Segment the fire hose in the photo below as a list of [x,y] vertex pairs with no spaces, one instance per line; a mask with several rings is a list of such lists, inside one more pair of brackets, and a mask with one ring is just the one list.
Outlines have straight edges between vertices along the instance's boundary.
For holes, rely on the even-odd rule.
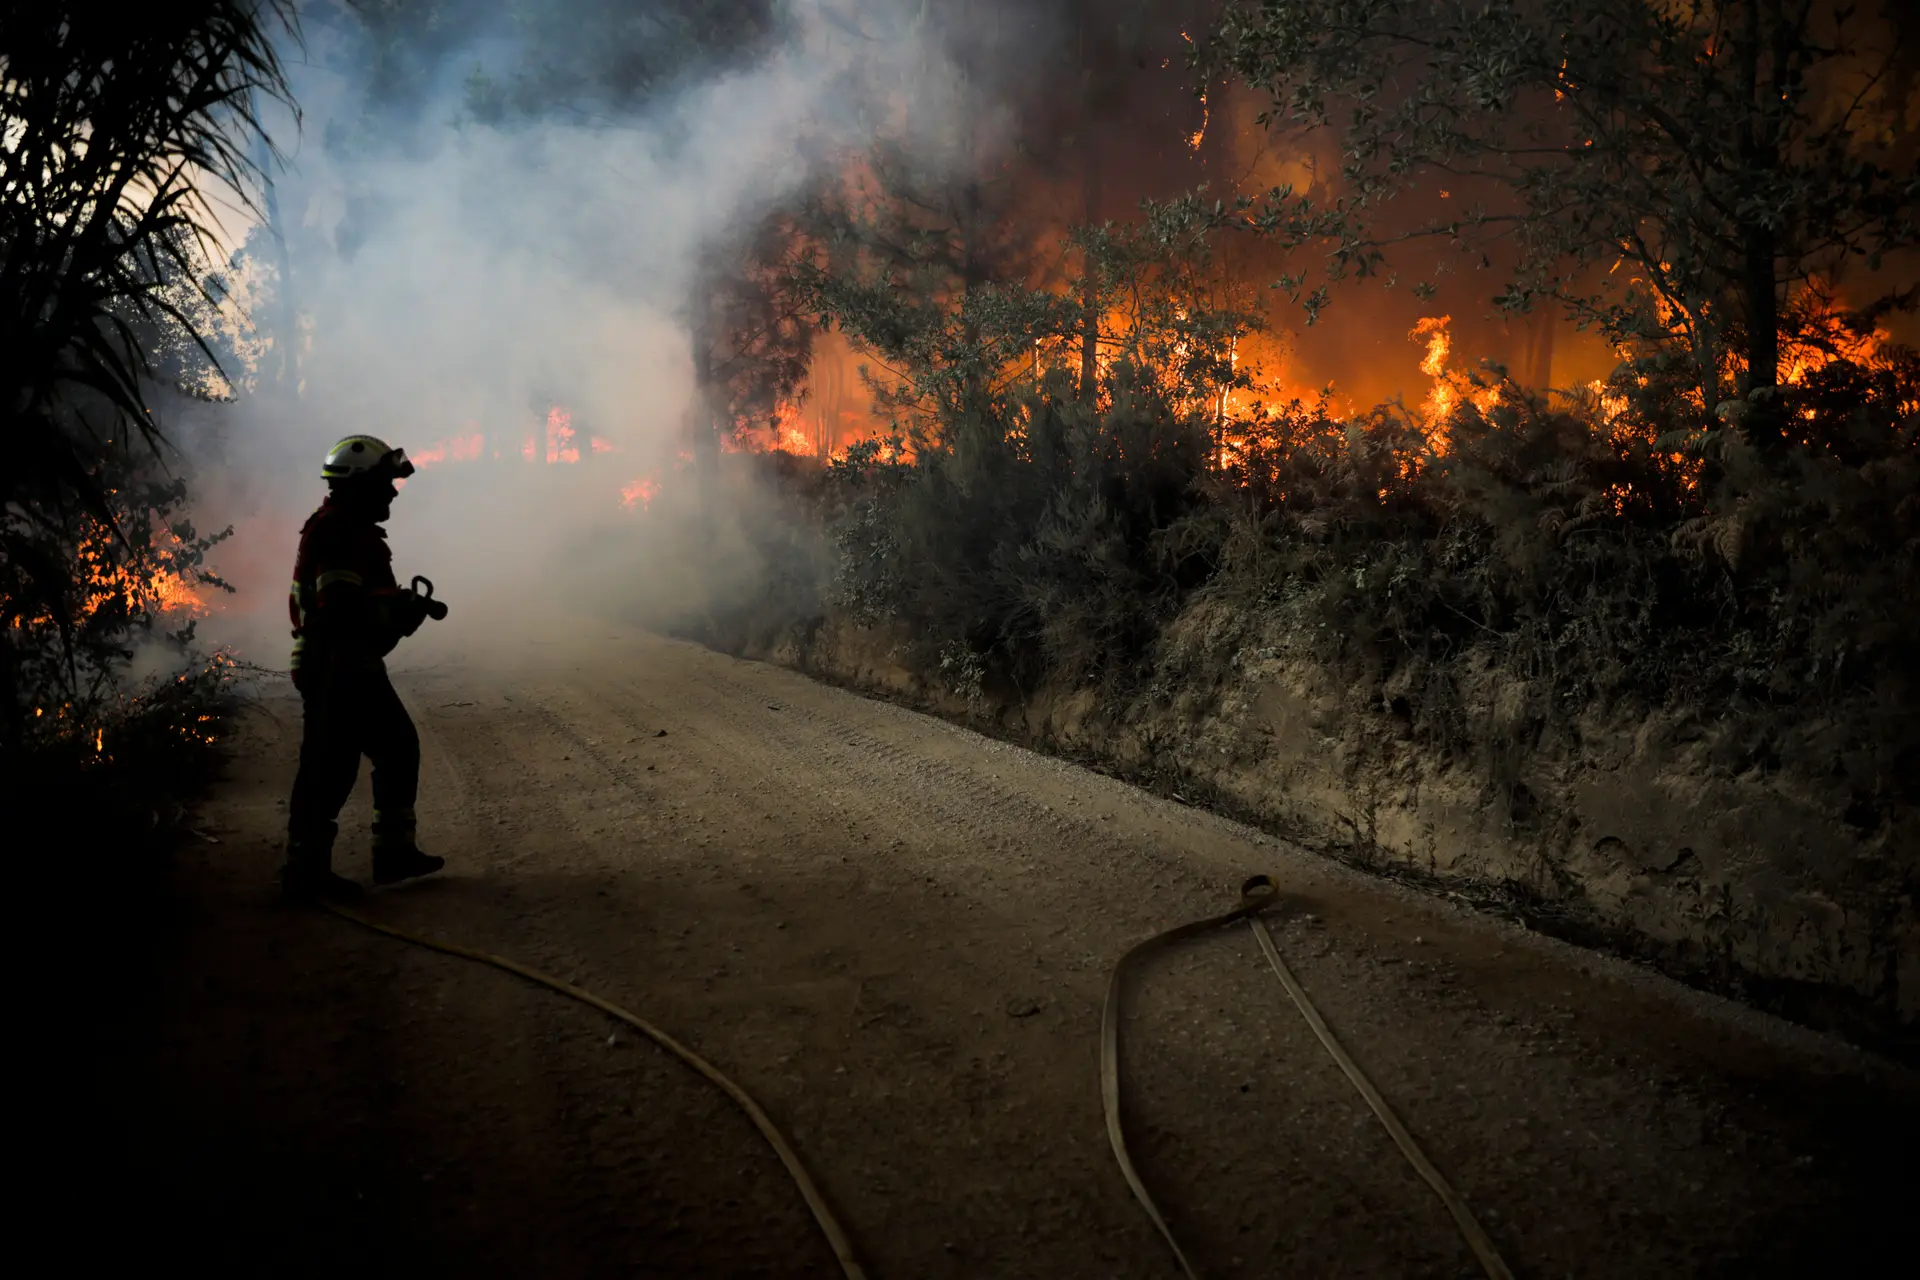
[[630,1026],[713,1082],[741,1108],[777,1155],[806,1202],[848,1280],[866,1280],[866,1273],[857,1259],[848,1236],[784,1135],[751,1095],[711,1063],[661,1029],[628,1010],[565,981],[500,956],[421,936],[365,917],[335,904],[322,902],[327,910],[364,928],[441,953],[485,964],[531,981],[590,1006]]
[[[1128,963],[1145,951],[1247,919],[1268,962],[1312,1030],[1368,1104],[1406,1158],[1446,1206],[1490,1280],[1512,1280],[1512,1274],[1466,1204],[1419,1147],[1376,1088],[1335,1037],[1281,957],[1260,913],[1278,898],[1278,890],[1269,876],[1257,875],[1244,882],[1240,904],[1229,912],[1184,924],[1151,937],[1123,953],[1112,972],[1102,1013],[1100,1074],[1107,1133],[1118,1164],[1128,1186],[1174,1254],[1188,1280],[1198,1280],[1198,1274],[1141,1179],[1129,1155],[1121,1123],[1118,1036],[1122,976]],[[437,952],[481,963],[527,979],[596,1009],[632,1027],[718,1086],[740,1107],[780,1159],[827,1240],[847,1280],[865,1280],[866,1275],[853,1250],[849,1237],[781,1130],[747,1092],[707,1060],[637,1014],[570,983],[501,956],[422,936],[369,918],[330,902],[321,904],[333,914],[372,931]]]
[[1427,1157],[1370,1080],[1335,1037],[1282,958],[1260,913],[1278,899],[1278,889],[1270,877],[1257,874],[1243,883],[1240,904],[1230,912],[1184,924],[1147,939],[1124,952],[1112,972],[1101,1017],[1101,1073],[1104,1110],[1110,1144],[1129,1187],[1171,1249],[1188,1280],[1198,1280],[1198,1273],[1145,1187],[1129,1155],[1121,1123],[1118,1035],[1122,975],[1128,962],[1144,951],[1247,919],[1270,966],[1311,1029],[1367,1103],[1411,1165],[1441,1199],[1490,1280],[1512,1280],[1512,1274],[1466,1204]]

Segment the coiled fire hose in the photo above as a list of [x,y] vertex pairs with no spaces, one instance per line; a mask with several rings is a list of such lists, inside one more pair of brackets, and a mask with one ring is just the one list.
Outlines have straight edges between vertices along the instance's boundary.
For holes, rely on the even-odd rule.
[[333,914],[375,932],[437,952],[485,964],[526,979],[588,1005],[632,1027],[717,1085],[741,1108],[778,1156],[828,1241],[847,1280],[866,1280],[866,1274],[855,1255],[849,1238],[785,1136],[749,1094],[715,1066],[659,1028],[626,1009],[578,987],[507,958],[426,937],[370,919],[332,903],[320,903]]
[[1118,1038],[1122,974],[1128,962],[1144,951],[1247,919],[1271,967],[1311,1029],[1367,1103],[1412,1166],[1442,1200],[1490,1280],[1512,1280],[1512,1274],[1466,1204],[1427,1157],[1370,1080],[1335,1037],[1281,957],[1260,913],[1278,899],[1278,888],[1269,876],[1255,875],[1243,883],[1240,904],[1231,911],[1185,924],[1146,939],[1123,954],[1112,971],[1103,1010],[1101,1033],[1101,1077],[1106,1126],[1113,1152],[1129,1187],[1175,1255],[1188,1280],[1198,1280],[1198,1273],[1147,1191],[1129,1155],[1121,1123]]
[[[1269,876],[1257,875],[1244,882],[1240,904],[1229,912],[1178,926],[1138,943],[1123,954],[1112,972],[1102,1013],[1101,1038],[1101,1083],[1107,1131],[1118,1164],[1131,1190],[1173,1252],[1188,1280],[1199,1277],[1144,1185],[1128,1153],[1121,1121],[1118,1034],[1122,975],[1128,963],[1145,951],[1246,919],[1272,968],[1314,1033],[1361,1094],[1410,1163],[1444,1203],[1491,1280],[1512,1280],[1512,1274],[1463,1200],[1428,1159],[1366,1075],[1341,1046],[1282,959],[1259,913],[1278,899],[1278,889]],[[749,1094],[711,1063],[661,1029],[628,1010],[565,981],[500,956],[419,935],[369,918],[335,904],[322,902],[327,911],[364,928],[436,952],[485,964],[534,982],[598,1010],[630,1026],[716,1084],[742,1109],[777,1155],[808,1206],[848,1280],[867,1280],[848,1236],[785,1136]]]

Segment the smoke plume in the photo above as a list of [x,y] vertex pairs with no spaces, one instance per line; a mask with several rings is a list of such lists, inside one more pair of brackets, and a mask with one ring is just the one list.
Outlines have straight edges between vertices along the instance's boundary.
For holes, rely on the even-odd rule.
[[[400,580],[424,572],[455,610],[445,635],[523,644],[561,613],[669,582],[689,549],[632,518],[636,483],[662,483],[686,449],[694,392],[686,315],[700,255],[733,228],[760,216],[884,118],[908,121],[930,156],[945,148],[958,74],[911,0],[847,0],[777,9],[755,42],[651,92],[617,99],[587,81],[518,109],[487,109],[489,86],[525,86],[544,70],[604,66],[609,28],[587,22],[569,31],[564,9],[533,35],[475,6],[464,27],[397,58],[350,9],[309,8],[304,50],[287,50],[302,120],[278,122],[286,164],[276,171],[267,218],[236,232],[238,295],[271,348],[256,354],[237,401],[185,413],[177,433],[193,466],[202,524],[237,526],[215,565],[238,589],[201,633],[267,665],[282,665],[286,640],[282,600],[300,525],[325,492],[317,470],[327,446],[346,433],[374,433],[423,460],[388,524]],[[632,56],[648,54],[646,27],[620,26]]]

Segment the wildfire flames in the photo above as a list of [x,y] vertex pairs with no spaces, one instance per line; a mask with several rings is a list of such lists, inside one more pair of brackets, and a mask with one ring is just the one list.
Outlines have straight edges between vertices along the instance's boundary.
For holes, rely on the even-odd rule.
[[[136,566],[118,562],[119,536],[104,526],[95,526],[78,548],[74,621],[83,624],[108,611],[132,617],[144,616],[173,629],[209,614],[209,606],[196,583],[163,563],[181,544],[168,529],[155,529],[152,550]],[[48,723],[54,737],[80,741],[87,750],[90,766],[111,762],[107,725],[88,722],[103,714],[112,725],[142,714],[148,704],[161,699],[171,685],[137,696],[121,695],[117,703],[80,712],[69,702],[56,707],[35,706],[34,720]],[[214,715],[202,713],[188,721],[167,725],[166,730],[193,744],[207,745],[216,741],[210,726]],[[234,661],[223,651],[211,657],[206,673],[222,679]],[[15,619],[12,626],[19,631],[53,626],[53,618],[45,615]],[[182,673],[171,683],[185,686],[192,677]]]
[[[851,403],[863,357],[843,342],[818,348],[810,380],[815,392],[804,402],[783,402],[768,419],[722,437],[721,450],[731,453],[780,453],[829,461],[846,459],[850,445],[881,438],[887,425]],[[1465,404],[1487,414],[1500,406],[1502,387],[1480,380],[1457,361],[1452,316],[1444,314],[1419,318],[1407,336],[1421,351],[1416,368],[1431,383],[1416,410],[1432,451],[1443,454],[1449,447],[1447,421]],[[1862,332],[1846,325],[1844,308],[1816,282],[1803,303],[1808,312],[1797,339],[1783,347],[1780,381],[1793,386],[1838,359],[1873,368],[1889,335],[1883,331]],[[1340,419],[1351,415],[1352,406],[1330,386],[1315,392],[1290,386],[1284,379],[1264,378],[1254,404],[1238,403],[1238,392],[1223,392],[1209,410],[1218,424],[1215,465],[1227,471],[1248,461],[1256,428],[1248,416],[1278,418],[1287,403],[1319,404]],[[620,452],[614,442],[589,435],[583,446],[570,409],[555,404],[546,411],[540,430],[523,435],[517,453],[528,464],[571,465]],[[412,456],[421,466],[502,459],[501,448],[470,423],[466,431],[434,442]],[[1603,430],[1625,431],[1629,395],[1602,378],[1585,383]],[[191,585],[174,577],[158,582],[142,605],[156,612],[181,611],[195,616],[206,608]],[[1233,350],[1233,364],[1270,372],[1289,363],[1281,340],[1255,333]],[[621,508],[646,513],[663,490],[658,471],[625,480],[616,490]],[[1697,460],[1676,452],[1667,460],[1690,484],[1700,465]],[[907,451],[884,442],[875,456],[880,463],[906,461]],[[1128,319],[1116,313],[1103,326],[1103,335],[1125,333]],[[1113,353],[1103,348],[1096,360],[1102,372],[1112,369]],[[103,581],[101,600],[119,588]],[[692,461],[683,451],[680,465]]]
[[[130,614],[148,614],[161,619],[180,622],[208,615],[208,605],[194,585],[175,571],[156,567],[147,576],[113,562],[114,533],[99,526],[81,545],[78,558],[81,593],[75,616],[84,621],[110,605],[120,605]],[[169,530],[156,531],[155,541],[163,552],[180,546]]]
[[1499,387],[1476,385],[1471,376],[1448,365],[1452,350],[1451,316],[1423,317],[1409,334],[1409,340],[1426,343],[1426,353],[1420,364],[1420,371],[1435,381],[1423,407],[1431,445],[1438,451],[1444,451],[1447,444],[1443,427],[1449,415],[1463,403],[1470,402],[1483,413],[1490,412],[1500,401]]
[[410,456],[417,465],[430,465],[449,460],[466,461],[481,458],[485,444],[485,437],[477,432],[440,441]]
[[622,504],[629,509],[646,510],[659,492],[660,487],[657,480],[649,476],[634,480],[623,486],[621,490]]
[[[196,585],[175,571],[154,567],[145,575],[114,563],[111,555],[113,534],[103,530],[89,537],[82,545],[77,558],[79,591],[74,610],[75,621],[84,622],[110,606],[118,606],[131,615],[146,615],[171,624],[207,616],[210,609]],[[45,615],[31,618],[15,617],[13,625],[16,630],[51,625],[52,617]]]
[[[552,465],[577,465],[586,457],[598,458],[620,452],[615,442],[593,434],[586,437],[584,450],[570,409],[555,404],[546,411],[540,432],[522,435],[517,448],[505,444],[509,456],[515,452],[524,463]],[[469,422],[464,432],[437,440],[409,454],[412,460],[421,468],[444,464],[503,460],[502,443],[497,441],[490,447],[487,434]],[[622,505],[643,510],[658,485],[649,479],[632,481],[620,490]]]
[[573,443],[575,434],[570,413],[555,405],[549,411],[546,423],[546,460],[549,465],[578,463],[580,455],[579,450]]
[[1883,366],[1885,347],[1893,340],[1889,331],[1876,327],[1864,330],[1848,324],[1844,308],[1829,286],[1817,277],[1800,297],[1802,313],[1796,335],[1783,343],[1780,381],[1787,385],[1802,385],[1808,377],[1841,360],[1868,370]]

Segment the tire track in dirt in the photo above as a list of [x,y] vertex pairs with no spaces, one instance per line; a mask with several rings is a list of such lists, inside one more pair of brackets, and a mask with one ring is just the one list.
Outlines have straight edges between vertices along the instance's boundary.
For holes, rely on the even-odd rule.
[[[1129,1255],[1149,1258],[1147,1229],[1106,1164],[1089,1077],[1072,1068],[1042,1103],[1027,1106],[1009,1133],[1004,1112],[1013,1101],[1009,1048],[980,1033],[979,1011],[959,1006],[976,1001],[901,975],[903,956],[873,952],[900,948],[909,971],[922,953],[950,949],[936,920],[951,910],[951,900],[919,893],[911,882],[872,887],[875,867],[847,864],[842,855],[821,864],[883,901],[866,931],[858,948],[837,937],[826,947],[807,947],[804,929],[789,932],[800,952],[771,967],[844,969],[849,962],[862,970],[858,984],[867,1008],[856,1043],[838,1039],[835,1075],[855,1071],[866,1084],[866,1101],[825,1099],[812,1092],[790,1099],[804,1126],[822,1125],[833,1138],[822,1145],[830,1151],[860,1150],[860,1162],[881,1166],[878,1187],[892,1194],[868,1200],[853,1219],[924,1231],[926,1220],[953,1219],[955,1202],[986,1201],[960,1216],[962,1220],[1007,1212],[998,1189],[1035,1159],[1035,1134],[1047,1133],[1061,1102],[1086,1115],[1068,1145],[1074,1168],[1060,1180],[1071,1191],[1046,1193],[1033,1229],[1069,1252],[1048,1265],[1006,1250],[995,1231],[953,1231],[954,1260],[991,1258],[996,1274],[1071,1274],[1078,1261],[1061,1230],[1090,1213],[1108,1221],[1113,1236],[1135,1239]],[[571,686],[541,692],[567,708],[551,713],[571,726],[575,716],[590,715],[593,728],[569,727],[569,741],[594,751],[607,771],[652,795],[657,785],[596,745],[631,738],[656,717],[644,701],[635,709],[597,687],[582,692]],[[711,708],[683,702],[678,710],[699,722],[698,731],[672,731],[695,760],[686,770],[701,777],[701,753],[715,753],[756,781],[777,782],[786,768],[778,757],[794,744],[779,743],[774,760],[749,750],[751,742],[737,734],[714,733]],[[1001,1150],[990,1158],[970,1125],[925,1124],[924,1110],[941,1100],[981,1119]],[[875,1124],[900,1136],[900,1153],[874,1152],[870,1135]],[[904,1187],[920,1189],[909,1217],[895,1201]],[[819,823],[810,834],[832,847],[839,842]],[[830,796],[862,784],[857,776],[827,789]],[[852,811],[841,805],[833,813],[834,827]],[[763,858],[752,860],[756,876],[769,868]],[[928,966],[939,972],[942,959],[927,956]],[[901,921],[897,935],[882,921]],[[927,1093],[928,1072],[939,1088]],[[696,805],[705,795],[681,798]]]
[[[455,663],[401,675],[422,722],[429,846],[454,858],[447,877],[375,896],[374,905],[407,926],[511,954],[639,1009],[711,1056],[781,1118],[882,1276],[1164,1276],[1169,1260],[1113,1170],[1101,1130],[1094,1051],[1099,1001],[1111,957],[1143,934],[1221,907],[1248,870],[1272,871],[1321,918],[1284,920],[1280,943],[1324,1010],[1525,1273],[1635,1276],[1747,1269],[1834,1241],[1816,1217],[1863,1182],[1805,1110],[1860,1083],[1723,1026],[1707,1035],[1658,988],[1603,980],[1576,955],[1304,857],[1264,837],[1086,772],[773,669],[597,625],[527,664]],[[340,968],[327,1003],[276,1012],[287,1059],[342,1076],[327,1088],[405,1186],[426,1243],[486,1255],[474,1274],[811,1274],[831,1267],[797,1198],[744,1120],[679,1064],[614,1037],[594,1015],[501,976],[313,922],[290,953],[311,971]],[[1129,1127],[1148,1177],[1209,1274],[1459,1275],[1466,1259],[1448,1223],[1299,1023],[1242,931],[1200,940],[1142,966],[1126,1026]],[[236,828],[259,823],[291,762],[285,727],[262,731],[254,769],[223,798]],[[360,987],[351,1036],[328,1058],[309,1050]],[[228,962],[271,932],[251,927],[217,953]],[[226,1057],[196,1060],[216,1079]]]
[[[678,713],[702,746],[760,781],[790,778],[794,759],[812,766],[807,790],[845,819],[922,839],[859,849],[865,871],[892,870],[901,885],[937,882],[989,899],[1051,897],[1103,916],[1092,934],[1073,921],[1047,939],[1099,971],[1125,940],[1114,920],[1161,928],[1172,917],[1168,889],[1182,885],[1196,896],[1194,913],[1218,908],[1211,876],[1164,850],[1159,831],[1182,824],[1203,845],[1237,841],[1263,864],[1289,859],[1220,819],[1184,812],[1103,779],[773,671],[686,650],[652,654],[670,677],[588,679],[573,696],[582,711],[637,729],[631,705],[656,718]],[[1361,882],[1386,930],[1333,939],[1326,928],[1298,930],[1304,978],[1415,1124],[1449,1156],[1456,1179],[1498,1215],[1527,1220],[1517,1258],[1566,1256],[1566,1223],[1584,1211],[1644,1216],[1636,1188],[1676,1182],[1675,1163],[1695,1168],[1676,1196],[1705,1206],[1714,1185],[1739,1182],[1724,1152],[1701,1149],[1701,1117],[1717,1114],[1732,1143],[1753,1150],[1755,1138],[1644,1051],[1623,1057],[1605,1036],[1575,1031],[1534,985],[1532,1017],[1514,1018],[1480,1001],[1462,975],[1458,946],[1423,951],[1485,927],[1407,894]],[[1365,1205],[1383,1269],[1451,1266],[1451,1231],[1284,1006],[1249,945],[1196,950],[1144,975],[1137,1083],[1150,1146],[1160,1140],[1200,1224],[1211,1206],[1240,1203],[1240,1242],[1266,1204],[1240,1180],[1206,1176],[1222,1147],[1218,1125],[1190,1124],[1196,1082],[1227,1099],[1252,1088],[1287,1099],[1311,1118],[1267,1147],[1294,1152],[1293,1184],[1310,1188],[1309,1209],[1333,1212],[1306,1236],[1346,1235],[1341,1214]],[[1121,811],[1138,838],[1114,842],[1097,822],[1033,800],[1077,787]],[[1001,859],[1024,836],[1045,841],[1040,874],[1010,875]],[[1595,1137],[1621,1127],[1677,1138],[1681,1152]],[[1763,1222],[1771,1211],[1737,1191],[1719,1217]],[[1360,878],[1283,866],[1299,882],[1346,890]],[[997,785],[996,773],[1019,774],[1026,796]],[[671,688],[672,705],[649,701],[647,689]],[[1217,1075],[1206,1064],[1236,1058],[1242,1067]],[[1262,1251],[1276,1264],[1288,1251],[1275,1239]],[[1251,1149],[1234,1167],[1258,1166],[1262,1152]],[[1648,1260],[1677,1242],[1647,1241]],[[1586,982],[1569,969],[1546,982]],[[969,752],[992,765],[948,762]],[[1664,1231],[1678,1220],[1652,1209]],[[1180,1022],[1215,1025],[1188,1035]],[[1292,1262],[1312,1267],[1310,1246]],[[1498,1107],[1487,1081],[1502,1081]],[[1204,1019],[1182,1017],[1198,1003]]]
[[[1143,882],[1163,895],[1171,883],[1184,882],[1197,914],[1216,910],[1223,889],[1167,858],[1148,841],[1129,838],[1009,791],[988,777],[788,701],[763,722],[759,699],[694,679],[675,682],[702,734],[735,761],[760,754],[820,761],[831,783],[815,785],[845,811],[886,831],[920,831],[919,849],[890,845],[878,855],[915,880],[926,867],[911,867],[916,857],[928,860],[941,882],[971,886],[974,895],[998,873],[1013,894],[1030,897],[1036,887],[1075,914],[1054,922],[1055,971],[1081,971],[1090,978],[1060,1010],[1078,1029],[1070,1052],[1086,1064],[1080,1087],[1090,1093],[1099,985],[1112,955],[1133,939],[1116,936],[1110,922],[1130,914],[1142,917],[1141,933],[1170,923],[1164,904],[1136,891]],[[1219,1144],[1191,1103],[1196,1083],[1215,1100],[1233,1098],[1250,1077],[1271,1076],[1274,1060],[1299,1065],[1280,1083],[1301,1108],[1318,1115],[1364,1114],[1288,1009],[1278,1006],[1250,945],[1233,946],[1222,938],[1179,963],[1189,980],[1168,990],[1201,983],[1208,1013],[1225,1018],[1231,1008],[1243,1024],[1233,1044],[1196,1044],[1163,1025],[1183,1018],[1177,1001],[1142,1002],[1129,1036],[1142,1106],[1141,1145],[1176,1179],[1169,1204],[1193,1207],[1189,1230],[1204,1237],[1235,1221],[1241,1236],[1277,1225],[1264,1189],[1250,1193],[1229,1171],[1268,1162],[1266,1151],[1242,1151],[1249,1160],[1220,1160]],[[1358,1169],[1320,1180],[1329,1201],[1368,1204],[1376,1224],[1400,1223],[1392,1257],[1409,1264],[1424,1240],[1440,1266],[1452,1247],[1450,1228],[1382,1139],[1362,1128]],[[1029,853],[1013,876],[993,860],[1030,842],[1051,850],[1055,858]],[[901,726],[931,736],[958,732],[914,717]],[[1014,749],[1004,748],[1009,773],[1037,761]],[[1161,1089],[1143,1060],[1158,1060],[1169,1087]],[[618,703],[596,688],[591,704],[607,710]],[[1214,1209],[1224,1202],[1240,1206],[1224,1223]],[[1137,802],[1135,793],[1105,798],[1120,808]],[[1149,969],[1143,979],[1168,978],[1165,965]],[[1091,917],[1108,921],[1102,932],[1085,927]],[[1233,1070],[1218,1071],[1221,1058],[1240,1060]],[[1206,1137],[1183,1140],[1179,1131],[1196,1129]],[[1014,949],[1032,954],[1015,930]]]
[[[495,1150],[486,1164],[538,1181],[548,1206],[550,1239],[508,1242],[513,1253],[539,1252],[549,1274],[597,1274],[613,1259],[580,1255],[569,1240],[616,1251],[638,1274],[683,1275],[715,1265],[740,1275],[828,1274],[833,1269],[799,1198],[745,1119],[681,1064],[580,1006],[490,970],[428,955],[442,972],[443,991],[453,993],[438,1019],[468,1042],[490,1047],[482,1059],[435,1054],[453,1067],[439,1082],[460,1103],[457,1111],[425,1104],[424,1129],[474,1125]],[[606,948],[590,959],[571,941],[582,884],[542,874],[549,867],[581,864],[581,847],[566,848],[566,824],[552,821],[553,789],[536,762],[561,757],[572,739],[522,696],[497,698],[500,705],[447,731],[438,679],[412,680],[423,744],[449,771],[467,817],[454,820],[448,874],[376,897],[378,913],[408,928],[501,952],[634,1005],[629,949]],[[459,838],[461,826],[506,831],[507,839]],[[469,1183],[464,1190],[482,1199],[497,1199],[505,1188]],[[448,805],[423,806],[423,821]]]
[[[1003,853],[1036,834],[1060,851],[1107,834],[1012,794],[976,774],[915,753],[912,748],[804,709],[789,718],[793,703],[783,703],[764,721],[757,698],[696,678],[674,680],[678,713],[688,721],[696,747],[717,753],[764,784],[780,780],[786,760],[806,760],[818,771],[811,789],[834,808],[834,817],[889,832],[919,832],[921,849],[896,840],[863,857],[862,875],[891,869],[895,898],[933,879],[947,886],[992,879],[989,846]],[[1092,939],[1074,920],[1049,922],[1054,946],[1053,971],[1083,973],[1071,997],[1056,997],[1071,1033],[1060,1056],[1086,1063],[1085,1074],[1060,1083],[1061,1100],[1072,1110],[1084,1110],[1092,1097],[1091,1051],[1100,981],[1106,965],[1097,953],[1113,954],[1112,939]],[[1382,1149],[1373,1163],[1386,1188],[1342,1187],[1340,1196],[1376,1205],[1381,1218],[1431,1217],[1430,1223],[1406,1223],[1410,1239],[1429,1238],[1445,1252],[1450,1239],[1444,1222],[1401,1185],[1410,1176]],[[1148,1150],[1171,1156],[1166,1167],[1181,1173],[1185,1197],[1176,1192],[1175,1201],[1209,1206],[1234,1189],[1232,1177],[1193,1176],[1191,1169],[1218,1170],[1219,1164],[1205,1160],[1205,1143],[1181,1143],[1170,1133],[1150,1124],[1143,1135]],[[572,714],[612,720],[633,741],[641,727],[638,715],[657,719],[660,707],[631,713],[632,686],[594,684],[574,693],[572,685],[555,693],[570,702]],[[1293,1093],[1315,1109],[1338,1111],[1355,1106],[1336,1077],[1314,1071],[1313,1045],[1290,1023],[1282,1023],[1285,1060],[1308,1064],[1305,1082],[1294,1081]],[[1216,1098],[1232,1097],[1235,1082],[1205,1069],[1219,1046],[1207,1045],[1202,1053],[1184,1053],[1179,1039],[1153,1037],[1148,1027],[1147,1051],[1172,1059],[1168,1076],[1188,1086],[1205,1079]],[[1113,896],[1113,867],[1141,852],[1136,848],[1108,852],[1103,874],[1088,862],[1053,897],[1091,914],[1108,905],[1093,899]],[[1253,967],[1243,964],[1232,983],[1249,1001],[1258,1034],[1248,1043],[1273,1048],[1272,990],[1246,981]],[[1017,952],[1030,957],[1037,949],[1017,920],[1004,929],[985,919],[968,929],[975,937],[997,937],[989,953]],[[1006,974],[990,969],[966,974],[970,987],[1007,982]],[[1264,1220],[1271,1231],[1273,1215],[1247,1207],[1240,1216],[1243,1233]],[[1013,891],[1031,894],[1036,874],[1013,876]],[[1169,877],[1164,861],[1153,871],[1155,885],[1164,886]],[[914,1004],[938,1007],[926,991],[918,991]],[[1097,1134],[1097,1116],[1082,1116],[1086,1131]],[[635,781],[632,772],[609,761],[607,767]],[[952,887],[941,889],[940,900],[951,904]],[[1194,1230],[1215,1225],[1199,1215]],[[943,799],[941,791],[959,793],[958,800]],[[935,859],[931,877],[923,860]]]

